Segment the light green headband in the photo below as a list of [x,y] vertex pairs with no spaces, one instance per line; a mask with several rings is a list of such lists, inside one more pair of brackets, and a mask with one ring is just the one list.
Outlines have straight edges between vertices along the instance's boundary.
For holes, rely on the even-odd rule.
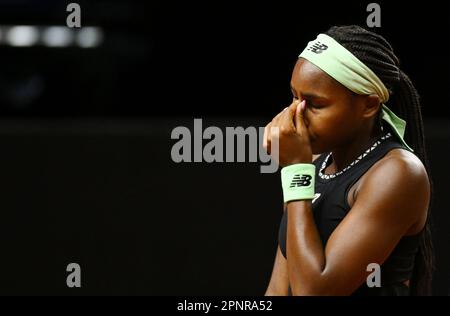
[[394,114],[385,104],[389,98],[389,92],[383,83],[374,72],[349,51],[331,37],[325,34],[319,34],[315,40],[309,42],[307,46],[299,56],[306,59],[321,69],[350,90],[361,95],[368,95],[375,94],[379,97],[382,104],[382,119],[386,121],[392,128],[399,139],[409,150],[414,151],[405,142],[404,137],[406,122]]

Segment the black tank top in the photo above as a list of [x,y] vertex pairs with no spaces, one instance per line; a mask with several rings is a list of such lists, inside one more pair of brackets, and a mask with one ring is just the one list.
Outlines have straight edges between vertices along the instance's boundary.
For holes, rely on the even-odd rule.
[[[379,138],[363,157],[342,173],[332,177],[325,175],[319,176],[319,170],[325,166],[324,162],[330,153],[321,154],[314,162],[316,169],[316,178],[315,186],[316,198],[313,202],[312,207],[314,219],[324,247],[333,231],[348,213],[350,209],[347,199],[348,193],[353,184],[365,174],[369,168],[394,148],[408,149],[388,133],[388,138],[385,134]],[[388,258],[381,266],[381,287],[374,287],[370,288],[364,283],[351,295],[409,295],[409,288],[403,282],[410,279],[413,271],[415,256],[418,249],[420,233],[410,236],[405,236],[401,239]],[[286,259],[287,214],[284,212],[279,229],[279,244],[282,254]],[[326,164],[327,167],[332,161],[331,154]],[[291,290],[289,286],[289,295],[291,295]]]

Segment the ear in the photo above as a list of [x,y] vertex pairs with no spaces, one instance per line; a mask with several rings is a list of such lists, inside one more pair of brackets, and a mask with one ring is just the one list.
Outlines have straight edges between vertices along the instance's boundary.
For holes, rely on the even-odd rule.
[[374,95],[369,95],[365,96],[364,105],[363,116],[366,118],[374,117],[378,112],[380,107],[381,107],[381,103],[379,98],[378,96],[373,94]]

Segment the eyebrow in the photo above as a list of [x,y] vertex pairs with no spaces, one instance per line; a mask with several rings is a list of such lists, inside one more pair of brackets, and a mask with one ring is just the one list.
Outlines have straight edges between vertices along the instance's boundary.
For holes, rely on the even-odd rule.
[[[301,93],[302,96],[310,99],[327,99],[327,97],[315,94],[316,93],[306,92],[305,93]],[[296,90],[291,86],[293,85],[290,86],[293,93],[294,91],[296,95]]]

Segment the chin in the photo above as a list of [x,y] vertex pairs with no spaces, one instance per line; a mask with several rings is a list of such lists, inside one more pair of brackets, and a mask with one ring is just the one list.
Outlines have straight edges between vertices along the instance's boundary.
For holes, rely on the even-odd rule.
[[318,143],[317,140],[311,140],[311,144],[312,154],[314,155],[318,155],[328,151],[323,144]]
[[313,155],[317,155],[321,153],[321,151],[316,141],[312,139],[310,141],[312,153]]

